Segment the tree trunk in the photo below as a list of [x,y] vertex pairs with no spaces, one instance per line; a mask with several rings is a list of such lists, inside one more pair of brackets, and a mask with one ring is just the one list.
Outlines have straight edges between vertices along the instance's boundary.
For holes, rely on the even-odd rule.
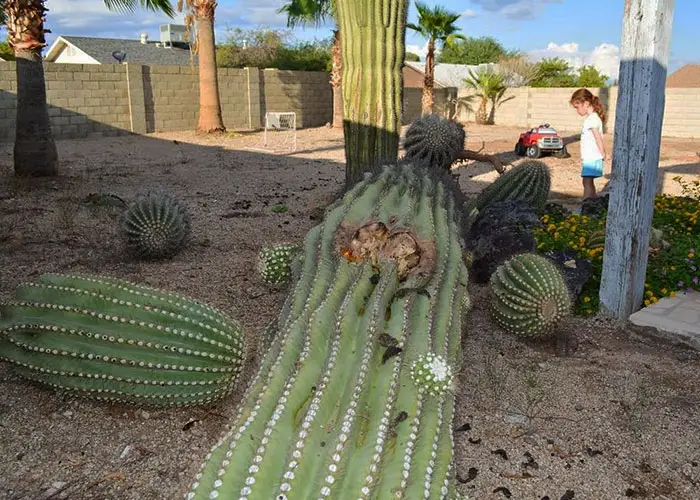
[[422,94],[422,115],[430,114],[433,112],[434,102],[434,80],[435,58],[435,43],[433,39],[429,39],[428,44],[424,74],[424,82]]
[[408,0],[336,0],[337,16],[340,32],[343,67],[342,78],[342,90],[344,106],[344,125],[346,168],[346,186],[350,187],[363,178],[364,172],[371,170],[378,165],[395,162],[398,158],[403,92],[402,66],[405,53],[405,37]]
[[338,28],[333,31],[333,43],[331,51],[332,57],[332,67],[330,81],[333,92],[333,111],[332,128],[343,128],[343,107],[342,84],[342,55],[340,39],[340,32]]
[[58,155],[52,132],[47,106],[44,72],[40,48],[35,50],[15,50],[17,83],[16,133],[14,148],[14,170],[16,175],[23,176],[54,176],[58,174]]
[[197,35],[199,66],[199,82],[200,102],[199,117],[197,132],[202,133],[212,133],[225,131],[222,115],[219,92],[214,29],[215,2],[205,0],[198,3],[195,9],[197,25]]
[[46,45],[44,34],[44,21],[46,9],[43,0],[6,0],[4,7],[8,32],[8,39],[14,51],[16,60],[17,91],[16,128],[14,151],[14,170],[16,175],[27,176],[53,176],[58,174],[58,156],[52,133],[47,106],[45,81],[41,50]]
[[481,97],[480,105],[475,117],[476,124],[487,124],[488,120],[488,114],[487,109],[488,101],[485,97]]

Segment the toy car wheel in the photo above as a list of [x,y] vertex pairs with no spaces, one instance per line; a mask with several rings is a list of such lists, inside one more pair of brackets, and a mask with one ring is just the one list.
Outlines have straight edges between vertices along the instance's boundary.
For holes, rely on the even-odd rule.
[[557,158],[563,159],[564,158],[569,158],[570,156],[566,147],[565,145],[562,149],[555,152],[554,155]]
[[520,156],[524,156],[525,154],[525,149],[523,145],[519,142],[517,143],[516,143],[514,151],[516,155]]
[[529,158],[539,158],[540,156],[540,150],[538,146],[536,145],[532,145],[527,148],[526,153]]

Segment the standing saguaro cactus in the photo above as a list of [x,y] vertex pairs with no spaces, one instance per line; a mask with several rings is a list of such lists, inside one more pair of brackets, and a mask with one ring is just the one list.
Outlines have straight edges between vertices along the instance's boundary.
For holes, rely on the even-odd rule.
[[395,162],[398,157],[403,97],[403,84],[402,69],[405,52],[405,40],[408,0],[336,0],[337,21],[340,29],[340,42],[343,62],[342,87],[344,106],[344,125],[346,168],[346,184],[350,186],[361,180],[365,170],[384,164]]
[[210,451],[186,498],[190,500],[221,498],[280,500],[330,498],[455,499],[452,430],[454,403],[453,374],[458,373],[463,312],[469,306],[456,202],[451,190],[449,175],[424,167],[400,165],[387,167],[358,184],[327,210],[325,220],[309,232],[304,245],[302,268],[278,318],[276,335],[245,395],[229,431]]

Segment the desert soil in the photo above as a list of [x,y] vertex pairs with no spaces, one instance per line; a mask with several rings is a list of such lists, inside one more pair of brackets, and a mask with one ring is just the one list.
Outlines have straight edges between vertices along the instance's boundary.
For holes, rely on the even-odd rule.
[[[0,301],[11,299],[15,286],[47,272],[83,272],[114,276],[186,294],[221,308],[241,321],[251,347],[244,382],[257,369],[255,347],[261,329],[279,311],[286,289],[269,289],[256,277],[255,258],[262,245],[285,241],[300,242],[316,221],[315,214],[342,186],[344,176],[342,132],[319,128],[299,131],[299,148],[294,155],[276,155],[244,148],[261,146],[261,133],[202,138],[187,132],[58,142],[62,174],[56,179],[23,180],[12,177],[12,144],[0,144]],[[551,343],[522,342],[506,335],[490,321],[488,288],[471,284],[474,307],[464,331],[464,368],[459,378],[458,413],[454,422],[458,489],[474,499],[700,499],[700,357],[694,352],[641,339],[601,318],[572,318],[565,327],[579,347],[568,357],[558,357]],[[0,499],[181,499],[206,453],[226,428],[241,395],[240,389],[213,407],[160,411],[102,404],[64,396],[22,380],[4,362],[0,367]],[[112,193],[129,200],[138,190],[157,186],[166,188],[187,203],[193,217],[194,241],[181,253],[167,262],[137,262],[125,256],[117,234],[118,210],[91,204],[91,193]],[[679,193],[672,176],[683,175],[690,180],[700,175],[697,140],[665,139],[662,146],[659,190]],[[553,170],[552,198],[573,207],[581,200],[577,142],[572,142],[570,159],[544,158]],[[468,126],[468,148],[499,154],[506,163],[517,160],[512,152],[518,128]],[[469,163],[458,168],[463,191],[473,194],[497,176],[488,165]],[[290,207],[284,214],[270,210],[279,203]]]

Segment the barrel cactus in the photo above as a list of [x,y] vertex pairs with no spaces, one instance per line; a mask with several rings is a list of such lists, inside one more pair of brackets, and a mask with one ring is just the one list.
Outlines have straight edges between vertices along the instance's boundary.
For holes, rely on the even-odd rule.
[[462,125],[453,120],[446,119],[437,114],[432,114],[419,117],[412,122],[407,131],[404,146],[406,152],[405,158],[415,163],[447,171],[463,151],[466,134]]
[[460,342],[467,280],[454,198],[447,183],[432,170],[411,165],[387,166],[360,182],[327,210],[324,220],[305,236],[303,267],[278,318],[279,329],[244,397],[229,430],[211,450],[185,497],[189,499],[233,498],[242,499],[377,498],[456,498],[453,462],[452,424],[455,400],[453,375],[459,372]]
[[299,245],[288,243],[284,243],[268,247],[263,247],[260,251],[258,257],[258,270],[263,281],[272,284],[277,284],[285,282],[290,279],[292,272],[291,267],[292,261],[299,249]]
[[158,407],[169,407],[211,403],[229,393],[237,382],[244,358],[243,336],[240,325],[221,311],[186,297],[112,278],[49,274],[41,276],[38,283],[28,283],[19,287],[13,300],[0,307],[0,359],[10,362],[25,377],[62,391],[99,400]]
[[501,265],[491,277],[491,286],[494,296],[493,315],[498,325],[508,332],[521,337],[543,337],[549,335],[561,321],[570,313],[571,301],[567,285],[560,270],[555,263],[539,255],[530,253],[518,255]]
[[185,206],[179,201],[163,190],[152,190],[137,195],[135,200],[122,216],[121,235],[128,249],[132,254],[144,259],[158,259],[171,257],[179,252],[186,244],[190,235],[190,225],[189,216]]
[[538,160],[525,160],[498,178],[491,184],[482,190],[475,200],[467,207],[466,211],[469,215],[474,209],[478,212],[486,207],[497,202],[509,200],[524,200],[540,211],[544,209],[551,186],[551,174],[546,164]]

